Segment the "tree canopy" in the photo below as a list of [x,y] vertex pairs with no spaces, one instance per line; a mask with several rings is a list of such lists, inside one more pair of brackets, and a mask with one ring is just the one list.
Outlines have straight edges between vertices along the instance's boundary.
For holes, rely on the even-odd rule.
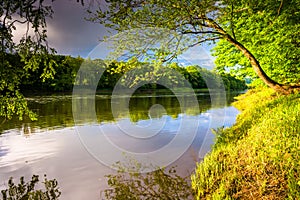
[[[232,23],[236,27],[233,33],[235,38],[250,50],[259,61],[264,70],[272,79],[280,81],[283,84],[296,84],[300,82],[300,23],[299,25],[300,15],[299,11],[300,3],[299,1],[279,1],[272,3],[271,1],[258,4],[250,9],[241,3],[239,4],[232,5],[233,13],[234,17],[224,21],[223,24]],[[234,46],[223,40],[219,41],[214,49],[214,54],[217,56],[216,59],[217,70],[222,71],[228,69],[233,73],[245,76],[257,77],[250,68],[250,64],[240,51],[237,51]],[[247,9],[242,12],[238,12],[243,9]]]
[[[221,55],[217,63],[219,69],[232,66],[236,68],[236,64],[240,64],[243,69],[252,66],[255,73],[265,84],[282,93],[287,94],[298,88],[299,76],[299,47],[299,42],[297,34],[299,31],[299,1],[295,0],[288,1],[266,0],[268,1],[257,0],[243,1],[233,0],[224,0],[220,1],[214,0],[184,0],[180,1],[174,0],[167,1],[157,0],[107,0],[106,6],[102,6],[95,12],[90,11],[91,15],[90,20],[104,24],[108,27],[119,32],[135,29],[142,30],[149,27],[164,28],[176,32],[179,37],[169,37],[169,43],[175,43],[175,47],[170,51],[165,51],[166,58],[174,58],[184,50],[207,41],[218,41],[218,46],[216,49],[216,55]],[[139,37],[144,39],[144,43],[151,41],[144,38],[147,34],[136,32],[136,41]],[[219,60],[224,60],[226,54],[226,63]]]
[[[32,118],[34,118],[34,114],[28,109],[27,104],[19,90],[20,80],[28,75],[32,72],[37,70],[38,68],[43,67],[43,72],[40,78],[45,79],[52,77],[55,72],[53,67],[55,63],[52,58],[54,51],[54,49],[48,47],[47,41],[46,18],[51,17],[53,12],[50,6],[47,6],[43,0],[3,0],[0,4],[0,57],[0,116],[4,116],[6,118],[11,118],[13,114],[17,114],[21,120],[24,114],[28,115]],[[26,30],[20,38],[16,38],[14,32],[20,31],[21,26],[25,26]]]
[[[54,69],[56,72],[53,79],[48,79],[44,81],[38,77],[44,72],[42,68],[31,73],[22,79],[19,87],[21,91],[27,94],[42,93],[71,92],[74,85],[76,85],[84,88],[88,88],[97,83],[97,90],[105,89],[112,90],[120,80],[120,87],[124,88],[124,89],[136,84],[137,79],[146,82],[150,80],[152,76],[151,72],[152,68],[150,70],[146,70],[148,63],[139,62],[134,59],[127,61],[112,61],[107,63],[103,60],[99,59],[84,59],[80,57],[75,58],[70,56],[55,55],[53,58],[57,65]],[[228,74],[213,72],[196,65],[186,66],[181,66],[177,63],[174,62],[163,66],[158,66],[156,70],[159,76],[154,77],[158,80],[170,81],[169,84],[173,83],[180,87],[184,88],[183,78],[189,82],[192,88],[197,89],[207,88],[206,81],[212,82],[214,89],[221,88],[222,84],[218,78],[219,75],[222,79],[226,90],[242,90],[246,89],[246,82]],[[146,84],[141,87],[145,89],[158,89],[162,86],[158,84]],[[88,71],[92,71],[96,73],[85,73],[85,71],[78,71],[83,64],[87,72]],[[99,76],[99,71],[103,72],[98,82],[94,83]],[[139,69],[136,73],[131,74],[130,70]],[[175,76],[180,74],[182,78]]]

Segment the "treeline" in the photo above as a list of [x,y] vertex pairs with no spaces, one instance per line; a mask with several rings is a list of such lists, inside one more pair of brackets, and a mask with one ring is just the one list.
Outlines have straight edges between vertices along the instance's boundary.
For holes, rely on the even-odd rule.
[[[20,89],[25,92],[31,91],[62,92],[72,91],[73,85],[89,86],[97,83],[97,89],[113,89],[118,81],[119,81],[121,85],[128,87],[139,81],[143,81],[146,83],[154,76],[169,82],[180,86],[184,85],[183,80],[188,81],[193,88],[196,89],[207,88],[207,84],[209,84],[210,88],[220,88],[224,84],[226,90],[242,90],[246,88],[245,81],[236,78],[228,74],[217,74],[208,70],[195,65],[192,66],[182,67],[175,63],[171,63],[165,66],[158,67],[154,65],[152,66],[149,64],[140,62],[133,59],[126,62],[122,61],[120,62],[116,61],[108,62],[98,59],[93,60],[76,57],[58,55],[51,58],[55,60],[56,64],[53,68],[53,78],[42,79],[40,74],[43,74],[43,66],[31,72],[26,76],[22,78]],[[145,84],[144,88],[161,88],[161,86],[152,84]],[[23,63],[15,61],[19,65]],[[178,72],[181,77],[179,79]]]

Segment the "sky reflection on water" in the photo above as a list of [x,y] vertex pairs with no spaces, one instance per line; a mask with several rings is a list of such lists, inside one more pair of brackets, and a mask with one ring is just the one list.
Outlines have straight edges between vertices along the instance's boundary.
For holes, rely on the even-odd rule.
[[[96,159],[88,152],[77,134],[77,131],[72,120],[72,111],[71,100],[67,98],[55,101],[51,101],[41,104],[36,102],[31,104],[32,108],[37,110],[41,118],[36,122],[25,121],[21,122],[14,120],[8,124],[1,125],[1,130],[4,134],[0,135],[0,189],[4,187],[4,183],[11,176],[17,178],[25,175],[28,180],[34,174],[42,175],[46,173],[48,178],[56,178],[62,191],[62,199],[99,199],[99,193],[101,189],[107,187],[104,175],[115,172],[112,169],[104,165]],[[213,144],[214,135],[211,133],[210,128],[216,128],[222,126],[231,126],[234,122],[238,111],[232,107],[211,108],[208,96],[202,96],[198,99],[200,106],[200,113],[181,113],[173,97],[162,97],[158,98],[152,97],[137,98],[132,101],[132,108],[129,116],[121,116],[116,120],[111,120],[110,105],[108,102],[109,98],[97,98],[96,106],[97,114],[101,113],[96,124],[87,121],[77,126],[88,128],[101,128],[106,134],[110,141],[125,151],[131,151],[141,153],[150,152],[162,148],[171,141],[176,135],[181,122],[182,118],[188,118],[199,121],[199,125],[196,136],[188,150],[177,160],[171,165],[177,165],[179,174],[186,175],[192,171],[196,161],[202,158],[210,149],[210,145]],[[135,138],[125,134],[118,128],[119,122],[124,128],[129,127],[133,124],[145,128],[152,122],[151,128],[158,132],[145,140],[139,138]],[[149,118],[148,108],[155,104],[163,105],[166,112]],[[96,145],[101,145],[101,141],[97,141],[97,136],[93,133],[85,135]],[[156,130],[155,123],[160,128]],[[147,137],[147,130],[143,134]],[[172,151],[177,151],[176,146]],[[160,124],[161,120],[165,122]],[[110,152],[108,149],[107,156]],[[150,134],[154,133],[150,130]],[[230,103],[232,99],[227,102]]]

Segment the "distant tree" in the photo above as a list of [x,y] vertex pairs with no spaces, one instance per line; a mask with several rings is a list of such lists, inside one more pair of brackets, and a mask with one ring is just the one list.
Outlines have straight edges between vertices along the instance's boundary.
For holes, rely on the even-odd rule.
[[[200,0],[171,0],[167,1],[157,0],[106,0],[107,4],[99,8],[96,12],[90,11],[91,16],[90,20],[104,24],[108,27],[119,32],[128,31],[136,28],[142,30],[149,27],[153,27],[157,29],[164,28],[175,32],[179,36],[175,38],[162,35],[158,30],[157,34],[169,41],[165,43],[173,44],[174,49],[168,50],[167,46],[157,50],[157,53],[165,56],[166,60],[174,58],[185,50],[196,45],[209,41],[223,41],[235,47],[235,50],[230,51],[230,56],[235,53],[242,55],[247,59],[247,66],[251,65],[257,76],[267,85],[277,91],[284,94],[289,94],[300,87],[297,83],[291,85],[289,81],[279,82],[281,76],[271,76],[266,74],[259,61],[261,53],[269,53],[272,60],[278,53],[272,54],[269,52],[276,51],[277,47],[269,50],[265,50],[258,54],[259,50],[254,50],[250,47],[255,46],[259,49],[261,40],[255,36],[256,32],[263,36],[263,44],[267,44],[277,37],[285,33],[277,34],[283,26],[286,30],[290,29],[286,34],[287,41],[283,41],[279,38],[275,41],[284,44],[284,49],[283,62],[287,62],[282,68],[273,62],[269,63],[276,73],[291,75],[292,68],[299,67],[299,49],[295,48],[299,43],[298,39],[299,27],[299,10],[300,2],[297,0],[286,1],[264,0]],[[132,41],[140,41],[145,43],[144,48],[153,41],[149,37],[154,35],[156,31],[145,33],[142,31],[136,31],[134,36],[132,36]],[[149,52],[149,49],[137,48],[141,52]],[[133,47],[130,42],[124,40],[128,47]],[[264,54],[264,60],[263,64],[268,63]],[[239,28],[245,32],[240,33]],[[285,54],[290,51],[292,55]],[[249,47],[249,42],[253,43]],[[265,49],[269,45],[264,45]],[[293,53],[294,49],[298,52]]]

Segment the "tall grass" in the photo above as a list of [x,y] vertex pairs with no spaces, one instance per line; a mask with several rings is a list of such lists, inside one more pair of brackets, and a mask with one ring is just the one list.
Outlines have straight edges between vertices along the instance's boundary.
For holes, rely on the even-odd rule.
[[195,172],[192,176],[192,187],[196,192],[196,199],[300,199],[300,95],[296,94],[287,96],[281,96],[268,89],[261,90],[252,90],[241,96],[235,104],[242,112],[238,117],[237,122],[233,127],[216,131],[217,137],[216,143],[213,148],[212,152],[204,158],[203,162],[198,164]]

